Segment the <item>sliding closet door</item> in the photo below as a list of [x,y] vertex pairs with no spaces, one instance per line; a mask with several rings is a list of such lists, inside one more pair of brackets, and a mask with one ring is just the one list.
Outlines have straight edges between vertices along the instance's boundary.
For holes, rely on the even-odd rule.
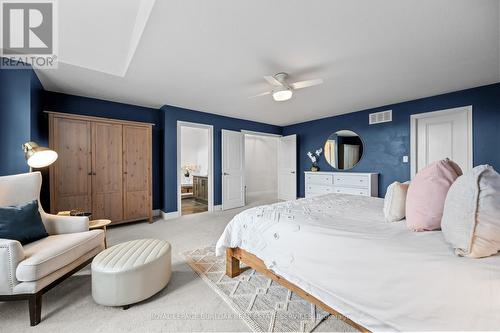
[[93,154],[92,162],[93,166],[92,171],[92,219],[109,219],[114,222],[123,220],[123,183],[122,176],[123,172],[122,155],[122,125],[109,123],[92,122]]
[[53,214],[59,211],[77,209],[88,212],[92,211],[91,202],[91,125],[89,121],[55,117],[51,122],[51,146],[58,154],[58,159],[51,169],[51,210]]
[[144,127],[124,125],[123,128],[123,162],[124,168],[123,172],[124,182],[124,220],[138,219],[143,218],[151,218],[152,209],[151,204],[151,188],[150,184],[151,166],[151,129],[148,127]]

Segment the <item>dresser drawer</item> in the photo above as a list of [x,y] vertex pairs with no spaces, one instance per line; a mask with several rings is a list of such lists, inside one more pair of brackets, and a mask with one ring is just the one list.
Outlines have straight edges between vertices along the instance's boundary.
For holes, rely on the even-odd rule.
[[305,178],[305,181],[306,185],[309,184],[330,185],[334,184],[333,183],[333,175],[325,174],[307,174]]
[[309,198],[321,195],[324,195],[320,193],[311,192],[306,190],[305,193],[305,198]]
[[357,195],[368,196],[370,195],[368,189],[359,188],[339,187],[338,188],[337,186],[333,188],[334,192],[335,193],[346,194]]
[[333,193],[333,188],[332,186],[328,186],[313,184],[309,185],[306,185],[305,191],[310,193],[321,194],[319,195],[324,194]]
[[367,176],[355,175],[336,175],[334,176],[334,180],[333,182],[335,186],[344,187],[353,187],[368,188],[369,184],[369,179]]

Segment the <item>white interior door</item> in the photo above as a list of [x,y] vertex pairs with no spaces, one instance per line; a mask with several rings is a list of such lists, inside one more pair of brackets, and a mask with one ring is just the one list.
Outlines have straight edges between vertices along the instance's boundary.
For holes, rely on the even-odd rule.
[[244,167],[245,163],[244,158],[244,134],[240,132],[226,130],[222,130],[222,209],[225,210],[240,207],[245,205],[245,193],[244,189],[245,183],[244,177],[245,173]]
[[472,168],[473,163],[472,152],[472,108],[469,106],[446,110],[415,115],[412,116],[412,178],[419,171],[424,168],[429,164],[440,159],[449,158],[458,164],[464,172]]
[[359,160],[359,145],[356,145],[344,144],[343,148],[344,150],[344,169],[349,169],[353,167]]
[[278,198],[282,200],[295,200],[297,191],[296,164],[296,156],[297,142],[296,135],[288,135],[290,136],[281,137],[279,141],[278,150]]

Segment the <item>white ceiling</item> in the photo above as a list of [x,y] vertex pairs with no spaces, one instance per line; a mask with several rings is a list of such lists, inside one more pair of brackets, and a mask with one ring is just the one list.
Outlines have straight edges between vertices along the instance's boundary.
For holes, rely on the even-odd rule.
[[[59,2],[59,69],[37,71],[44,87],[49,90],[157,108],[165,104],[279,125],[284,125],[492,83],[500,81],[500,51],[499,0],[272,0],[235,1],[231,0],[141,0],[76,0]],[[291,100],[279,103],[266,96],[251,99],[247,97],[269,90],[269,86],[262,77],[283,71],[289,73],[291,82],[321,77],[325,81],[322,85],[297,91]]]

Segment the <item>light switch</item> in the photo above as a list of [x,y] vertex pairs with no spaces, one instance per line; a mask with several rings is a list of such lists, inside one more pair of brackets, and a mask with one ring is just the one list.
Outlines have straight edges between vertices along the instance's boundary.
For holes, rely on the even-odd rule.
[[408,163],[409,159],[407,155],[403,156],[403,163]]

